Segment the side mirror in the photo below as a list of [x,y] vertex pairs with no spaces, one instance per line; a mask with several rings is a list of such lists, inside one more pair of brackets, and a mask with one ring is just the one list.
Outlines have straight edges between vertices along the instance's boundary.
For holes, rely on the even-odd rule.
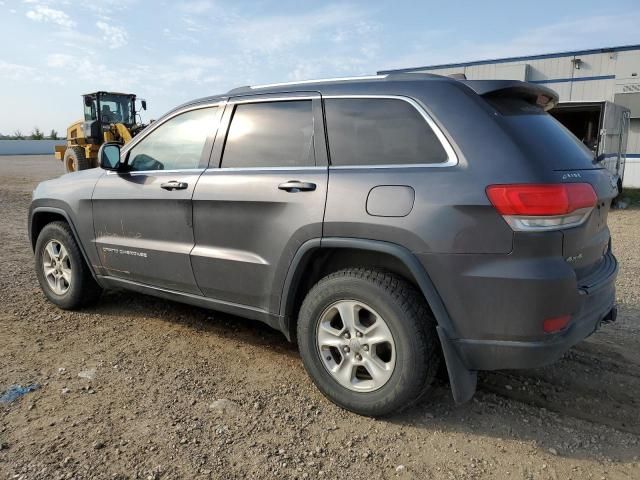
[[141,105],[142,109],[146,111],[147,109],[147,104],[146,100],[142,99],[141,101]]
[[91,97],[87,96],[85,97],[84,98],[84,103],[86,107],[91,107],[93,103]]
[[99,163],[101,168],[106,170],[113,171],[117,171],[121,169],[120,154],[120,145],[117,143],[104,143],[100,148],[98,154]]

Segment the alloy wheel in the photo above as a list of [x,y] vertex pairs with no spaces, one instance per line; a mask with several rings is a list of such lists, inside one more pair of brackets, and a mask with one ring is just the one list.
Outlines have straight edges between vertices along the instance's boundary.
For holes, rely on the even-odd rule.
[[58,295],[63,295],[70,289],[72,278],[72,272],[70,258],[66,249],[60,241],[56,240],[50,240],[46,245],[42,257],[42,264],[44,276],[49,286],[54,293]]
[[372,308],[363,302],[352,300],[341,300],[329,306],[321,315],[317,329],[317,348],[325,368],[338,383],[349,390],[360,392],[369,392],[379,389],[388,382],[394,370],[396,357],[396,347],[391,331],[382,317]]

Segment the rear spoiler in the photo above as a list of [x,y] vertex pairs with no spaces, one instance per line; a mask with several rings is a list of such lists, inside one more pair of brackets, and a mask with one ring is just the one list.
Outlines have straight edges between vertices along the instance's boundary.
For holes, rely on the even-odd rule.
[[477,94],[484,97],[495,98],[503,97],[520,98],[547,111],[551,109],[558,103],[559,99],[558,94],[553,90],[542,86],[538,84],[515,80],[467,80],[465,74],[438,75],[429,73],[415,72],[401,72],[399,73],[382,71],[378,74],[384,74],[388,80],[441,79],[448,79],[463,84]]
[[467,86],[477,94],[484,97],[496,98],[503,97],[520,98],[534,105],[537,105],[547,111],[551,109],[558,103],[559,99],[558,95],[554,90],[535,84],[513,80],[457,80],[461,83]]

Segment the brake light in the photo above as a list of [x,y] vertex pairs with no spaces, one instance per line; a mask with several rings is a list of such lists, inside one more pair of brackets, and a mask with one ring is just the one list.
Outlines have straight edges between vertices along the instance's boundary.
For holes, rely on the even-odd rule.
[[570,183],[566,184],[527,184],[493,185],[486,188],[487,195],[492,204],[514,230],[523,231],[534,231],[551,230],[576,226],[584,222],[597,203],[597,196],[592,186],[587,183]]
[[557,332],[565,328],[568,324],[570,320],[570,315],[565,315],[563,316],[556,317],[545,319],[543,322],[543,329],[545,333],[552,333]]

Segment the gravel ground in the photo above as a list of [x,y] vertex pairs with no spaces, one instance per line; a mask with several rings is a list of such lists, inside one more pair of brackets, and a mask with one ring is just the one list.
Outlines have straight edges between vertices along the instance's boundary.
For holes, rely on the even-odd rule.
[[618,284],[619,322],[607,326],[570,351],[561,361],[545,369],[481,373],[476,398],[463,406],[454,406],[446,382],[437,383],[430,398],[402,414],[383,420],[364,418],[341,410],[322,397],[305,374],[297,350],[279,334],[256,322],[127,292],[105,294],[98,305],[80,312],[62,312],[44,299],[34,274],[32,253],[27,240],[26,217],[32,189],[41,180],[60,175],[62,166],[50,156],[32,157],[0,157],[2,266],[0,280],[0,394],[12,385],[40,384],[40,388],[9,404],[0,404],[0,478],[65,478],[310,478],[347,478],[540,479],[640,479],[640,230],[640,210],[613,211],[608,218],[621,268]]

